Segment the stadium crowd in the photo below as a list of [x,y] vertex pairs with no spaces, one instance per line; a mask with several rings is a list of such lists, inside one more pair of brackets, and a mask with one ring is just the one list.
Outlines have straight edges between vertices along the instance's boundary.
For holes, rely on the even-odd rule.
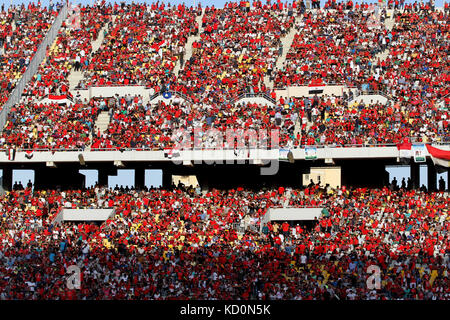
[[[255,147],[257,142],[244,137],[251,129],[257,134],[264,132],[269,140],[271,130],[278,130],[280,138],[279,145],[285,146],[293,143],[292,139],[298,116],[298,111],[293,104],[291,109],[277,106],[260,105],[250,103],[236,106],[229,104],[207,106],[202,104],[192,105],[188,103],[172,104],[167,104],[162,101],[155,105],[144,105],[141,97],[130,97],[117,100],[112,116],[111,122],[106,132],[94,136],[92,149],[119,149],[140,148],[161,150],[169,148],[191,149],[194,145],[194,131],[198,133],[198,139],[195,143],[195,148],[235,148],[234,141],[230,146],[226,136],[227,130],[234,130],[240,147],[248,146],[250,142]],[[265,146],[269,147],[271,143],[265,139]],[[185,133],[189,134],[189,140],[185,141]],[[261,133],[260,138],[264,139]]]
[[193,55],[186,63],[178,79],[177,83],[172,86],[175,90],[190,96],[195,102],[212,103],[225,103],[244,93],[254,93],[265,92],[269,91],[264,81],[264,77],[270,75],[282,50],[281,40],[289,31],[293,24],[293,6],[281,4],[263,5],[261,1],[255,1],[252,10],[246,10],[237,3],[230,2],[222,9],[206,6],[202,22],[202,32],[199,40],[193,43]]
[[275,70],[273,78],[277,87],[296,86],[308,85],[313,81],[319,80],[323,83],[330,84],[345,84],[349,86],[361,86],[371,74],[372,61],[376,55],[388,46],[389,34],[384,25],[385,11],[380,13],[379,21],[375,21],[375,14],[364,7],[350,12],[341,10],[333,11],[328,10],[307,12],[297,19],[296,26],[297,32],[283,66]]
[[37,3],[29,2],[31,3],[9,6],[7,10],[2,4],[0,15],[0,101],[0,108],[8,99],[10,94],[13,90],[30,63],[42,40],[51,26],[59,10],[60,4],[55,5],[51,4],[47,7],[42,7],[40,1]]
[[[427,193],[415,190],[385,188],[381,189],[322,188],[312,184],[301,190],[280,188],[256,190],[244,189],[202,191],[189,187],[180,186],[165,190],[156,189],[144,190],[106,189],[98,186],[85,190],[57,191],[53,190],[33,191],[29,188],[8,193],[0,198],[0,299],[259,299],[263,300],[292,299],[312,300],[317,299],[419,299],[432,300],[449,298],[449,198],[442,192]],[[270,222],[259,231],[259,221],[269,207],[281,207],[287,203],[294,207],[323,207],[321,216],[308,224],[300,223]],[[61,208],[113,208],[116,214],[102,224],[72,223],[52,224],[53,219]],[[78,264],[82,273],[80,290],[67,288],[67,267]],[[373,264],[381,269],[381,288],[377,290],[367,287],[368,269]],[[244,219],[249,227],[242,233],[238,227]]]
[[[405,141],[429,143],[436,142],[448,142],[449,122],[450,116],[448,110],[435,106],[427,107],[421,104],[387,103],[389,104],[356,102],[349,105],[346,98],[326,95],[300,98],[280,98],[277,104],[273,105],[252,103],[207,105],[191,103],[187,101],[169,102],[160,101],[156,104],[145,103],[142,96],[126,95],[122,97],[92,99],[88,102],[62,105],[27,102],[14,106],[10,113],[0,139],[0,146],[34,150],[45,149],[58,150],[90,147],[94,150],[114,149],[118,150],[135,149],[157,150],[202,148],[207,149],[243,149],[255,147],[268,148],[293,148],[311,145],[325,145],[339,147],[351,145],[389,145],[401,143]],[[104,133],[94,126],[100,111],[107,111],[110,115],[110,122]],[[235,135],[237,142],[228,141],[230,132]],[[271,133],[277,133],[272,139]]]
[[92,99],[89,104],[85,104],[77,103],[69,105],[60,105],[56,103],[49,104],[35,103],[24,103],[13,106],[10,113],[6,124],[0,136],[0,145],[4,148],[19,147],[23,149],[31,151],[48,150],[56,150],[83,149],[90,144],[92,134],[95,122],[102,107],[100,102]]
[[[305,2],[257,1],[228,2],[223,8],[163,4],[104,4],[80,7],[79,21],[66,20],[46,58],[25,91],[26,98],[11,109],[0,137],[0,147],[32,150],[83,149],[170,149],[187,146],[182,133],[200,131],[201,148],[235,148],[235,142],[221,141],[207,133],[213,129],[217,135],[231,129],[249,144],[245,130],[279,131],[279,146],[289,148],[308,145],[374,145],[395,144],[408,140],[436,143],[449,138],[449,109],[438,104],[443,98],[448,108],[449,56],[448,4],[442,12],[425,3],[405,4],[403,0],[388,0],[389,8],[403,9],[394,13],[394,28],[388,31],[383,24],[387,12],[381,11],[379,25],[369,3],[326,1],[324,10],[306,11]],[[24,299],[236,299],[269,300],[284,299],[317,300],[401,299],[450,300],[450,235],[449,198],[442,179],[438,191],[414,190],[410,183],[395,184],[379,189],[310,185],[301,189],[262,186],[256,190],[239,187],[227,190],[193,188],[180,185],[165,189],[110,189],[99,185],[83,190],[34,190],[31,182],[25,187],[15,182],[13,190],[0,195],[0,300]],[[0,15],[0,86],[0,104],[4,104],[61,7],[51,4],[43,8],[40,3],[2,8]],[[73,70],[85,73],[78,89],[91,86],[140,85],[153,88],[154,92],[175,90],[187,96],[187,101],[148,103],[146,97],[129,95],[60,104],[36,102],[35,98],[70,94],[68,76]],[[382,91],[392,99],[388,104],[355,102],[349,105],[349,96],[280,97],[266,85],[271,81],[280,86],[339,82],[368,91]],[[283,207],[322,208],[320,217],[308,222],[274,221],[261,225],[268,208]],[[53,223],[63,208],[114,208],[114,214],[103,223],[71,222]],[[270,93],[276,104],[241,103],[234,106],[233,99],[243,93]],[[284,66],[277,70],[276,61],[284,53],[281,41],[294,27],[297,33]],[[67,286],[68,269],[75,264],[81,269],[81,288],[73,289]],[[370,289],[367,284],[370,265],[381,269],[381,289]],[[110,123],[105,133],[94,127],[101,111],[109,111]],[[106,25],[109,29],[99,50],[94,52],[91,45]],[[190,59],[185,59],[185,46],[190,36],[197,36]],[[387,59],[375,59],[379,54],[387,52]],[[312,1],[315,9],[320,1]]]
[[[417,142],[443,142],[448,135],[449,112],[435,107],[426,109],[422,105],[406,108],[399,103],[385,105],[378,103],[365,104],[361,101],[350,105],[342,98],[333,96],[317,96],[310,98],[281,98],[278,104],[272,107],[250,103],[234,105],[227,104],[208,106],[185,103],[177,104],[166,104],[162,101],[155,106],[144,105],[140,97],[123,98],[116,103],[108,131],[95,135],[92,146],[96,149],[119,149],[142,148],[160,150],[170,148],[193,148],[191,141],[181,141],[185,132],[190,133],[193,141],[195,132],[199,130],[199,139],[195,147],[210,148],[235,148],[227,142],[227,130],[234,130],[238,138],[242,136],[240,147],[255,146],[245,135],[253,130],[258,134],[265,132],[269,137],[272,130],[278,131],[279,146],[290,148],[308,145],[327,145],[334,146],[357,145],[376,145],[397,144],[403,142],[405,138]],[[260,139],[261,147],[271,147],[270,143]],[[213,135],[218,133],[223,141]]]
[[449,88],[450,79],[449,70],[449,33],[450,27],[448,14],[441,11],[430,11],[425,10],[417,12],[400,12],[395,15],[395,22],[389,47],[389,53],[386,59],[376,62],[373,75],[366,79],[370,90],[379,90],[394,98],[407,108],[413,105],[420,105],[426,108],[430,108],[437,102],[450,93]]
[[148,87],[153,87],[157,93],[167,86],[174,78],[173,72],[177,61],[181,59],[188,37],[198,32],[195,19],[202,9],[189,8],[184,5],[173,5],[157,2],[150,4],[115,4],[113,9],[115,20],[99,50],[95,52],[84,68],[85,77],[77,87],[81,89],[92,86],[129,85],[142,85]]
[[323,96],[319,98],[312,99],[313,104],[304,99],[309,106],[304,108],[311,123],[302,135],[301,145],[334,145],[338,146],[349,145],[371,145],[398,144],[406,138],[414,142],[442,142],[449,137],[449,111],[435,106],[427,106],[420,104],[403,104],[399,102],[385,104],[379,103],[366,103],[356,100],[351,106],[344,100],[334,97]]
[[89,64],[89,60],[92,53],[92,42],[96,40],[99,36],[99,32],[103,27],[110,20],[112,7],[96,5],[94,6],[80,6],[79,10],[71,14],[68,19],[64,22],[54,43],[49,50],[47,57],[38,70],[32,81],[30,81],[25,91],[24,95],[35,99],[39,99],[50,95],[65,96],[72,98],[72,94],[69,90],[69,76],[72,71],[76,71],[83,70]]
[[[448,135],[448,110],[437,105],[442,99],[448,106],[448,13],[441,11],[430,12],[426,6],[405,6],[405,10],[396,12],[394,28],[390,31],[375,22],[370,6],[365,3],[337,2],[329,0],[325,6],[326,10],[302,11],[303,4],[259,1],[226,4],[224,8],[173,6],[162,3],[144,4],[100,4],[80,7],[79,28],[67,20],[42,66],[25,91],[28,100],[12,108],[21,112],[10,115],[1,139],[3,147],[38,148],[82,148],[91,144],[95,149],[110,148],[140,148],[161,149],[173,147],[172,134],[180,129],[191,130],[198,127],[223,131],[227,129],[280,129],[280,146],[287,147],[322,144],[341,146],[351,144],[393,144],[407,138],[423,142],[436,141]],[[111,122],[106,133],[96,132],[89,138],[98,110],[91,110],[94,101],[77,102],[75,109],[87,109],[78,114],[69,107],[58,106],[58,112],[48,119],[35,114],[44,107],[33,99],[52,95],[70,95],[68,77],[72,70],[85,71],[80,89],[92,85],[143,85],[152,87],[155,93],[169,88],[185,94],[190,103],[183,105],[158,104],[155,108],[143,103],[144,97],[129,97],[111,108]],[[347,107],[347,97],[280,98],[266,86],[268,76],[278,85],[341,82],[370,91],[381,90],[394,101],[389,105],[355,103]],[[248,103],[232,106],[233,98],[244,92],[255,93],[270,93],[277,102],[275,106]],[[274,65],[282,52],[281,40],[293,26],[298,30],[284,66],[278,71]],[[199,34],[200,40],[193,42],[193,56],[184,63],[183,49],[189,36]],[[29,4],[32,17],[54,15],[56,11]],[[108,24],[105,40],[98,51],[92,53],[92,41],[98,38],[100,30]],[[88,116],[71,123],[64,123],[73,114]],[[375,62],[374,57],[381,52],[388,52],[387,58]],[[173,71],[178,59],[182,65],[177,76]],[[3,15],[12,21],[17,9]],[[27,14],[23,18],[26,24],[34,25]],[[34,131],[42,131],[43,138],[36,138]],[[57,124],[53,129],[41,122]],[[74,134],[63,132],[76,127]],[[196,20],[203,14],[200,28]],[[21,123],[21,128],[13,128],[15,123]],[[386,17],[382,10],[381,21]]]

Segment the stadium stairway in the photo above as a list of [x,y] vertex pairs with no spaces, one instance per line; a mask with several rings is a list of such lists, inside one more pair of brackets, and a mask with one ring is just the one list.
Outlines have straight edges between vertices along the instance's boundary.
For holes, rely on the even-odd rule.
[[294,136],[296,137],[299,133],[301,136],[301,129],[302,127],[301,122],[301,118],[299,117],[296,122],[295,125],[294,132]]
[[[199,30],[198,35],[189,37],[185,46],[185,55],[184,60],[185,62],[189,60],[192,56],[193,52],[193,43],[200,40],[201,39],[200,35],[203,31],[202,24],[202,20],[204,15],[205,9],[202,9],[202,14],[196,18],[196,22],[197,22],[199,26]],[[174,70],[174,74],[178,75],[182,68],[181,62],[182,61],[178,60],[175,66]]]
[[283,207],[285,208],[289,207],[289,204],[291,196],[292,191],[290,188],[286,190],[286,193],[284,198]]
[[[386,17],[385,22],[384,20],[385,28],[390,31],[393,29],[395,23],[394,14],[394,10],[387,10]],[[386,60],[389,54],[389,48],[388,46],[385,50],[376,54],[372,61],[374,65],[377,64],[379,58],[380,61]]]
[[69,90],[74,92],[76,87],[83,78],[83,72],[81,71],[76,71],[72,70],[68,77],[69,85]]
[[[104,132],[108,129],[110,122],[110,115],[108,111],[101,111],[94,125],[94,131],[96,134],[99,130],[101,134],[102,133]],[[93,138],[92,133],[91,131],[89,138],[92,144]],[[90,146],[87,146],[87,151],[91,150]]]
[[[278,59],[276,65],[277,68],[281,68],[285,62],[289,51],[296,35],[297,31],[295,27],[292,27],[287,35],[283,38],[282,39],[283,50],[282,54]],[[294,19],[294,23],[295,25],[295,21]]]
[[392,30],[395,23],[394,14],[394,10],[387,10],[386,15],[387,16],[385,20],[385,26],[389,31]]
[[[281,69],[286,60],[287,56],[288,53],[294,40],[297,31],[295,27],[295,15],[294,18],[293,26],[285,37],[281,39],[282,43],[283,50],[282,55],[278,58],[275,66],[275,70],[280,69]],[[269,76],[266,75],[264,78],[264,82],[267,88],[273,88],[273,84],[270,80]]]
[[[83,78],[84,76],[82,71],[78,71],[72,70],[68,77],[69,85],[69,90],[74,92],[76,87]],[[108,24],[104,24],[106,25],[100,30],[98,38],[92,42],[92,53],[95,53],[100,47],[105,37],[105,31],[108,31]],[[114,22],[116,17],[115,15],[112,20]]]
[[101,111],[99,115],[95,124],[95,128],[99,130],[100,130],[101,133],[105,132],[108,128],[110,121],[110,116],[108,111]]

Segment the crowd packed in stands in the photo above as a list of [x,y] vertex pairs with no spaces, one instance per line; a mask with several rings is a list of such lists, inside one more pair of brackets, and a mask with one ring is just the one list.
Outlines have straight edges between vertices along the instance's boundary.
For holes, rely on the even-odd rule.
[[174,88],[178,91],[191,96],[195,102],[214,103],[227,102],[245,92],[256,93],[269,91],[264,82],[264,77],[269,74],[274,67],[282,49],[281,39],[288,33],[293,24],[293,7],[282,4],[264,5],[259,1],[255,1],[253,10],[245,10],[236,3],[228,3],[222,10],[214,7],[206,8],[203,16],[202,25],[203,30],[200,40],[193,43],[193,55],[186,63],[180,76]]
[[100,102],[91,99],[89,104],[76,103],[69,106],[54,104],[26,103],[20,104],[13,107],[4,129],[1,134],[0,145],[6,148],[13,146],[19,146],[23,149],[29,150],[56,149],[61,150],[85,148],[89,143],[91,134],[93,130],[95,122],[102,107]]
[[[383,23],[386,16],[385,10],[380,11],[380,24],[368,3],[338,2],[329,0],[323,10],[305,11],[302,3],[283,3],[279,1],[229,2],[223,8],[174,6],[159,2],[151,4],[100,4],[80,7],[80,27],[76,28],[67,20],[48,56],[26,90],[27,100],[13,108],[0,141],[3,148],[16,147],[28,149],[63,149],[92,147],[97,150],[107,148],[144,148],[160,150],[175,147],[180,130],[213,129],[224,132],[228,129],[279,130],[280,146],[292,148],[307,145],[373,145],[396,144],[407,138],[414,141],[437,142],[448,139],[449,103],[448,12],[429,9],[426,4],[400,5],[404,10],[394,12],[394,29],[388,30]],[[106,103],[112,119],[106,132],[92,132],[98,111],[98,102],[77,101],[74,106],[57,105],[55,113],[33,99],[51,94],[70,96],[68,78],[72,70],[84,71],[80,89],[95,85],[141,85],[149,87],[155,92],[171,89],[182,93],[190,100],[182,104],[160,103],[149,105],[147,97],[118,97],[115,104]],[[371,91],[382,90],[391,100],[389,104],[355,102],[349,106],[347,96],[297,97],[280,97],[266,85],[271,78],[276,86],[333,83],[337,82]],[[255,93],[270,93],[276,102],[274,106],[252,103],[233,104],[233,99],[244,92]],[[292,28],[296,28],[297,32],[283,68],[277,70],[275,66],[284,49],[280,41]],[[105,25],[109,26],[103,43],[96,52],[92,52],[92,43]],[[188,37],[196,35],[201,39],[194,41],[192,57],[184,61],[184,52]],[[27,10],[46,17],[56,12],[30,5]],[[385,59],[374,59],[380,52],[388,53]],[[203,147],[212,147],[205,133]],[[174,73],[176,63],[180,63],[180,74]],[[4,13],[6,19],[12,19],[13,12]]]
[[360,86],[371,74],[371,64],[376,54],[386,48],[389,40],[387,31],[383,24],[385,16],[383,11],[379,23],[369,24],[374,15],[367,11],[357,10],[348,13],[343,11],[332,12],[325,10],[324,11],[308,12],[298,19],[296,25],[297,32],[285,63],[280,69],[275,71],[274,79],[278,87],[301,85],[308,85],[312,81],[318,79],[327,84],[346,84],[350,86]]
[[443,97],[449,94],[450,73],[449,44],[450,31],[449,14],[441,11],[422,11],[418,12],[399,12],[395,17],[395,24],[391,34],[388,57],[384,60],[378,61],[374,68],[374,74],[366,80],[371,90],[380,90],[395,98],[400,103],[407,108],[413,108],[417,105],[430,108]]
[[[77,103],[68,106],[55,104],[49,105],[29,102],[18,105],[12,109],[0,140],[0,144],[3,148],[16,147],[24,149],[83,149],[90,145],[91,150],[114,149],[120,150],[133,149],[142,149],[153,150],[202,148],[211,149],[234,148],[243,149],[256,147],[265,148],[294,148],[309,145],[324,145],[340,147],[348,145],[385,145],[402,143],[407,139],[413,142],[431,143],[436,142],[448,142],[450,111],[433,106],[428,108],[423,105],[403,105],[399,102],[389,104],[356,102],[349,106],[345,98],[325,95],[308,98],[281,98],[275,106],[253,103],[208,105],[185,102],[173,103],[160,102],[156,104],[144,103],[143,97],[127,95],[113,99],[93,99],[88,103]],[[102,132],[94,128],[95,121],[102,110],[110,113],[110,123],[106,131]],[[236,136],[237,141],[229,140],[229,132]],[[275,131],[278,138],[270,136]]]
[[[182,148],[189,149],[194,147],[195,132],[200,132],[195,148],[234,148],[227,141],[227,130],[234,130],[239,140],[239,129],[242,135],[253,130],[259,135],[263,130],[269,138],[271,130],[278,130],[279,146],[291,148],[308,145],[328,145],[333,146],[356,145],[376,145],[397,144],[403,142],[405,138],[417,142],[447,142],[450,118],[448,111],[435,108],[404,108],[398,103],[385,105],[378,103],[366,104],[360,101],[349,106],[341,97],[328,96],[299,99],[294,98],[288,99],[281,98],[279,104],[273,107],[249,103],[240,105],[225,104],[213,106],[183,104],[166,104],[162,102],[155,106],[144,105],[140,97],[123,98],[116,103],[109,128],[106,132],[94,136],[92,148],[97,149],[118,149],[141,148],[161,150],[168,148]],[[254,146],[247,136],[242,138],[241,147]],[[261,147],[270,147],[272,143],[259,140]],[[185,136],[185,132],[189,132],[191,141],[181,141]],[[222,135],[215,138],[212,128]]]
[[0,16],[0,106],[4,104],[8,99],[10,94],[30,63],[42,40],[51,26],[59,10],[59,4],[46,7],[41,6],[40,2],[36,3],[32,3],[11,6],[7,9],[2,5]]
[[50,95],[64,95],[73,96],[69,90],[69,84],[68,77],[71,71],[75,71],[82,70],[88,66],[91,53],[92,53],[92,42],[96,40],[99,36],[99,32],[109,20],[111,16],[111,7],[94,5],[93,7],[87,6],[81,6],[79,11],[70,16],[68,20],[64,22],[57,38],[55,42],[49,50],[47,58],[41,65],[35,76],[26,89],[25,96],[41,98]]
[[[0,198],[0,299],[271,299],[348,299],[449,299],[449,244],[449,199],[442,192],[426,193],[416,190],[321,188],[316,184],[301,190],[280,188],[256,191],[245,189],[203,191],[182,186],[166,190],[115,190],[96,187],[87,190],[55,191],[33,191],[29,189],[11,192]],[[321,216],[310,223],[269,222],[259,233],[259,220],[269,207],[281,207],[286,201],[293,207],[323,207]],[[115,215],[102,224],[72,223],[52,224],[53,218],[63,208],[116,208]],[[78,264],[82,273],[80,290],[67,288],[67,268]],[[381,271],[381,289],[371,289],[366,285],[370,265],[377,265]],[[243,219],[250,227],[243,233],[236,229]]]
[[[403,105],[399,102],[386,104],[378,103],[367,104],[361,101],[357,101],[350,105],[336,97],[323,96],[312,100],[313,104],[306,109],[312,123],[303,135],[302,145],[371,145],[394,144],[402,142],[405,138],[410,139],[414,142],[448,142],[450,114],[448,110],[440,109],[434,106],[428,108],[424,105]],[[306,105],[312,99],[305,99]]]
[[[405,4],[403,0],[388,0],[388,8],[404,9],[395,13],[392,31],[382,25],[387,13],[380,11],[381,25],[367,3],[327,1],[324,10],[306,11],[305,2],[258,1],[226,4],[223,8],[163,4],[101,4],[80,7],[80,27],[67,20],[37,73],[26,89],[26,99],[11,109],[0,137],[0,148],[18,147],[29,150],[137,148],[158,150],[189,146],[182,133],[200,131],[201,148],[236,147],[207,132],[224,133],[228,130],[248,130],[279,131],[279,146],[290,148],[309,145],[395,144],[406,140],[438,142],[449,138],[449,10],[437,11],[428,3]],[[309,300],[324,299],[356,300],[361,299],[450,299],[450,202],[443,179],[439,180],[439,191],[413,190],[411,182],[377,189],[310,185],[301,189],[260,187],[256,190],[239,187],[227,190],[193,188],[181,185],[166,189],[110,189],[100,186],[79,190],[36,190],[30,181],[26,187],[16,183],[13,190],[0,195],[0,299],[258,299],[262,300],[293,299]],[[5,102],[61,7],[51,3],[43,8],[40,3],[13,7],[0,12],[0,105]],[[152,104],[143,96],[99,98],[67,104],[47,104],[34,100],[45,96],[70,94],[68,78],[72,70],[85,72],[79,89],[91,86],[140,85],[153,88],[155,92],[175,89],[193,100]],[[356,102],[349,104],[347,96],[278,97],[266,84],[272,80],[280,86],[338,82],[365,90],[381,90],[392,99],[388,104]],[[321,207],[321,216],[309,222],[274,221],[260,225],[269,207]],[[114,208],[116,213],[103,223],[72,222],[52,223],[63,208]],[[271,93],[277,102],[272,106],[255,103],[231,104],[233,99],[243,93]],[[295,27],[297,31],[285,65],[277,71],[276,64],[283,51],[282,40]],[[67,287],[68,269],[75,264],[81,269],[81,288]],[[367,287],[369,266],[378,266],[381,271],[381,289]],[[100,111],[109,111],[111,122],[104,133],[94,127]],[[106,25],[108,30],[98,52],[92,51],[92,44]],[[191,57],[185,61],[185,46],[190,36],[197,36]],[[382,52],[387,52],[387,59],[375,59]],[[312,1],[314,8],[320,6],[319,1]]]
[[[298,116],[295,105],[283,107],[274,107],[249,103],[244,105],[237,105],[225,104],[213,106],[193,105],[187,103],[175,104],[166,104],[162,101],[157,105],[143,105],[142,98],[137,97],[133,98],[129,97],[117,101],[108,130],[94,137],[92,149],[116,149],[141,148],[161,150],[169,148],[179,148],[190,149],[194,147],[194,131],[198,133],[198,138],[195,142],[195,148],[235,148],[235,142],[227,141],[226,130],[233,130],[238,140],[239,147],[256,146],[258,140],[265,131],[267,138],[266,142],[258,141],[266,144],[264,146],[270,147],[270,131],[275,130],[279,131],[280,140],[279,145],[285,146],[294,142],[293,135]],[[254,141],[245,136],[251,129],[257,136]],[[189,134],[189,141],[184,140],[185,134]],[[248,139],[245,144],[243,139]]]
[[141,85],[154,88],[157,93],[170,82],[174,76],[173,71],[177,62],[181,57],[188,37],[198,32],[195,22],[196,17],[201,13],[201,9],[189,8],[184,5],[173,6],[158,2],[150,5],[144,4],[115,4],[113,11],[116,17],[113,26],[109,31],[101,47],[93,56],[83,69],[85,73],[85,78],[79,85],[79,89],[95,85],[99,86],[120,85]]

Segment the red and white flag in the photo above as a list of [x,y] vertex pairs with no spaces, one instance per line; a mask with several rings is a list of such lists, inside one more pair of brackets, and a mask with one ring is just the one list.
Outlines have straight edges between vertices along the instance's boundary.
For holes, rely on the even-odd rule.
[[426,146],[435,166],[439,167],[448,168],[450,167],[450,150],[448,146],[445,149],[441,147],[437,148],[427,144]]
[[27,150],[25,156],[27,159],[31,159],[32,158],[34,154],[33,155],[33,150]]
[[397,149],[399,150],[399,158],[400,158],[402,162],[408,162],[412,156],[412,144],[408,141],[405,140],[403,143],[397,145]]
[[309,83],[308,88],[309,94],[319,94],[323,93],[324,89],[326,85],[323,81],[322,79],[313,79],[315,80],[311,80],[310,85]]

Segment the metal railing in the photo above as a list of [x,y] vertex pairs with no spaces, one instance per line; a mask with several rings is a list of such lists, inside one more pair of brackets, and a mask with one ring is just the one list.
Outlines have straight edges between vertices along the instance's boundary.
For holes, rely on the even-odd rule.
[[443,105],[442,106],[443,109],[445,106],[445,99],[449,98],[450,96],[450,94],[447,94],[438,101],[437,102],[436,104],[439,106]]
[[67,17],[68,11],[68,3],[65,2],[53,24],[42,41],[32,60],[24,73],[12,92],[7,102],[3,106],[0,112],[0,132],[2,131],[6,123],[8,115],[12,106],[20,102],[24,90],[37,71],[47,54],[47,50],[53,43],[58,35],[61,26],[63,22]]
[[[377,144],[343,144],[339,145],[337,144],[299,145],[292,148],[289,150],[296,150],[308,148],[315,148],[319,149],[328,148],[360,148],[364,147],[368,148],[385,147],[397,147],[398,144],[394,143],[379,143]],[[92,152],[99,152],[112,151],[129,152],[134,151],[136,152],[147,151],[163,152],[168,150],[161,148],[142,147],[126,148],[116,147],[114,148],[94,148],[89,151]],[[81,148],[42,148],[38,149],[16,148],[16,152],[82,152],[86,151],[85,148],[79,147]],[[443,136],[433,141],[428,141],[426,142],[420,141],[420,138],[411,138],[410,143],[415,144],[450,145],[450,136]],[[240,149],[226,147],[218,148],[199,147],[199,148],[180,149],[183,151],[210,151],[217,150],[215,151],[228,150],[238,150]],[[241,148],[241,150],[275,150],[283,149],[287,148],[282,146],[272,148],[265,146],[259,146],[261,147]],[[0,153],[4,153],[8,151],[8,149],[0,148]]]
[[[276,100],[266,93],[244,93],[228,101],[229,104],[233,104],[237,102],[239,100],[245,98],[254,98],[259,97],[267,99],[270,103],[276,104]],[[168,92],[173,96],[178,96],[192,103],[192,99],[188,96],[178,91],[172,90],[169,90],[164,92]],[[158,92],[150,96],[150,101],[152,101],[164,93],[162,92]]]
[[274,99],[269,95],[265,93],[261,92],[259,93],[244,93],[239,96],[235,98],[230,101],[230,104],[233,104],[242,99],[247,98],[258,98],[256,97],[264,98],[274,104],[276,104],[276,100]]
[[[308,81],[302,84],[295,84],[295,83],[288,86],[285,84],[281,83],[277,85],[274,85],[274,90],[287,90],[288,88],[297,87],[309,87],[310,83],[311,85],[310,81]],[[324,82],[320,85],[324,87],[331,86],[339,86],[354,87],[345,83],[339,82]]]
[[376,90],[365,90],[359,89],[355,92],[357,93],[354,93],[353,100],[356,100],[359,96],[366,95],[379,95],[384,97],[389,100],[393,100],[392,96],[389,95],[384,92]]

